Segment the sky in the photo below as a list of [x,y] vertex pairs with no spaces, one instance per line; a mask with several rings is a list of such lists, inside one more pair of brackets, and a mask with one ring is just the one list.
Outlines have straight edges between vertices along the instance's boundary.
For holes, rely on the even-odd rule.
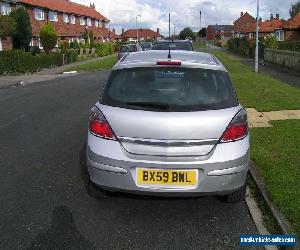
[[[171,23],[172,31],[178,33],[185,27],[190,27],[195,31],[199,31],[200,27],[200,9],[202,13],[202,27],[206,27],[211,24],[231,24],[239,17],[241,12],[247,12],[256,18],[256,0],[72,0],[82,4],[89,5],[91,2],[96,4],[96,9],[102,14],[111,20],[110,27],[116,29],[116,32],[120,34],[122,28],[128,29],[136,27],[136,16],[141,15],[138,19],[138,28],[149,28],[155,30],[160,27],[160,33],[164,35],[168,35],[168,13],[171,12]],[[265,20],[270,18],[270,13],[276,14],[279,13],[281,18],[288,19],[291,3],[298,1],[296,0],[260,0],[260,16]]]

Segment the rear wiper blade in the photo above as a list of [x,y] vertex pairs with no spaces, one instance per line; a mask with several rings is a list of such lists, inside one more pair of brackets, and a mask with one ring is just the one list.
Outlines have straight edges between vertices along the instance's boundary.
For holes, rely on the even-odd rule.
[[155,108],[159,109],[168,110],[170,109],[170,105],[164,103],[154,102],[127,102],[126,105],[139,106],[144,107]]

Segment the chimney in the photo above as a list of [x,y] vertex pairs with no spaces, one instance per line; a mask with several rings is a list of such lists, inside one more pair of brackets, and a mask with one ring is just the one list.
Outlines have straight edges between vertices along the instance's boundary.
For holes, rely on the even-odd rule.
[[158,27],[157,29],[157,33],[159,34],[160,33],[160,29]]
[[271,20],[273,20],[273,14],[271,14],[270,19]]
[[276,14],[276,19],[279,20],[279,14]]
[[95,4],[94,3],[90,3],[90,8],[95,9]]
[[115,33],[115,28],[114,29],[113,27],[112,32]]
[[122,37],[124,34],[124,28],[122,28]]
[[242,13],[241,11],[241,18],[244,14],[243,11]]
[[262,21],[262,17],[259,18],[259,23],[263,22]]

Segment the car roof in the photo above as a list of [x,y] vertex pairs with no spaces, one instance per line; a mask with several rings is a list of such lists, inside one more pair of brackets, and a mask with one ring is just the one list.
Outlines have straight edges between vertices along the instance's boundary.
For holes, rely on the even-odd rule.
[[119,61],[117,63],[113,68],[113,70],[121,69],[125,68],[148,67],[167,67],[165,66],[157,66],[157,61],[181,61],[181,66],[188,68],[199,68],[216,70],[227,71],[220,61],[214,56],[209,53],[197,52],[190,51],[172,50],[171,53],[171,59],[168,59],[169,51],[167,50],[149,50],[151,51],[135,52],[131,53],[124,57]]

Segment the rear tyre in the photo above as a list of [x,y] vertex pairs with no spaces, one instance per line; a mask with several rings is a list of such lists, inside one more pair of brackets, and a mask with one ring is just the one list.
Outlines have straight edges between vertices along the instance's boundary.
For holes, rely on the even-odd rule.
[[104,190],[100,188],[89,180],[89,182],[87,186],[87,190],[89,195],[94,198],[96,199],[100,199],[107,198],[107,191]]
[[236,190],[232,193],[228,195],[224,196],[224,201],[227,203],[236,203],[241,202],[245,200],[246,192],[246,185],[245,183],[242,187]]

